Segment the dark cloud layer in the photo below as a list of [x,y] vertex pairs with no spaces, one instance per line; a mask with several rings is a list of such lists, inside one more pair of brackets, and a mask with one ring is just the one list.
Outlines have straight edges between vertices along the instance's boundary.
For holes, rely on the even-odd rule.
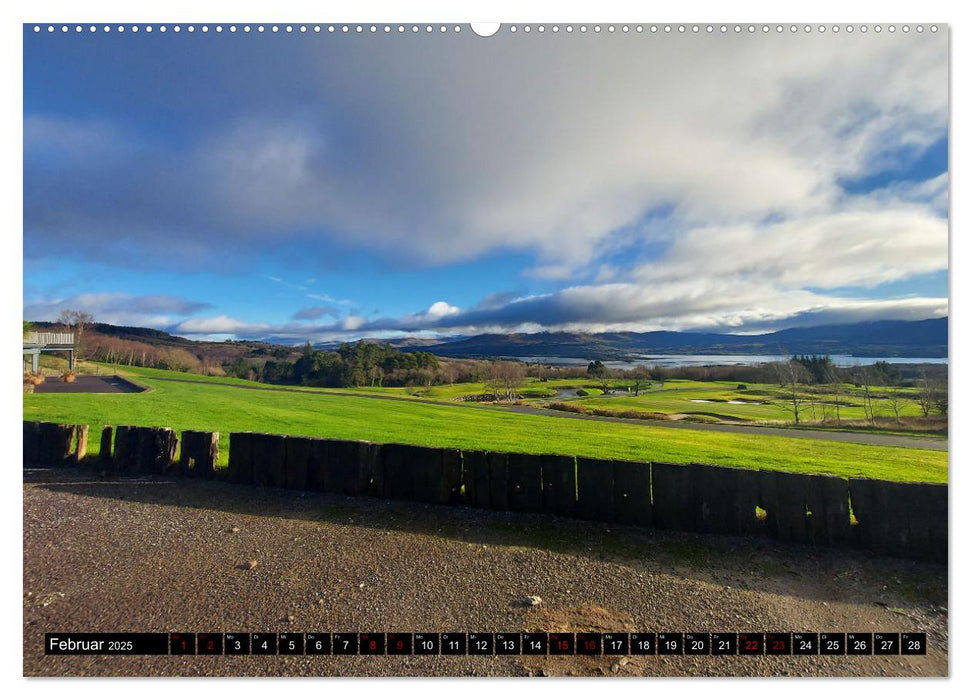
[[212,304],[163,294],[135,296],[123,293],[83,293],[60,299],[52,299],[27,303],[24,308],[24,318],[28,320],[54,321],[61,311],[67,309],[84,311],[92,315],[97,321],[122,325],[146,325],[156,327],[166,326],[173,322],[173,317],[185,317],[214,308]]

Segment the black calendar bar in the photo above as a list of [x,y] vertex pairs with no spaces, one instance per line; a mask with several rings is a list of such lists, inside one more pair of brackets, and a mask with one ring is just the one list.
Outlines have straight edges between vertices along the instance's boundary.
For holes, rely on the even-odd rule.
[[266,655],[330,656],[335,655],[440,655],[444,656],[567,655],[613,656],[620,655],[756,655],[760,656],[817,655],[927,655],[927,634],[920,632],[713,632],[521,632],[389,632],[340,633],[320,632],[245,632],[215,633],[174,632],[166,633],[45,633],[45,655],[203,655],[207,656]]
[[169,633],[47,633],[45,637],[45,654],[52,655],[167,655],[169,651]]

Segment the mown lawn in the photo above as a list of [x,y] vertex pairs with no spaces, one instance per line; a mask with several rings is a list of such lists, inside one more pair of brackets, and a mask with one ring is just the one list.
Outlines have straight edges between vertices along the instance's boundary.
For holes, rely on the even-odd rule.
[[[578,399],[584,407],[694,415],[709,414],[729,418],[763,422],[794,422],[791,399],[779,385],[749,383],[744,390],[735,382],[699,382],[687,380],[669,380],[663,383],[653,382],[651,388],[635,396],[622,388],[609,396]],[[840,401],[840,420],[865,420],[863,389],[843,384],[839,397],[830,392],[811,395],[804,389],[799,392],[801,422],[808,423],[836,418],[835,402]],[[900,396],[897,407],[901,418],[922,415],[916,400],[917,392],[913,389],[894,389]],[[871,391],[874,414],[879,417],[893,418],[895,413],[888,397],[889,389],[875,386]]]
[[518,414],[503,409],[462,405],[444,406],[418,401],[388,400],[374,397],[337,395],[321,389],[296,392],[249,391],[231,386],[250,382],[220,380],[202,384],[159,381],[161,377],[202,379],[189,375],[144,369],[132,375],[154,390],[138,394],[71,394],[23,395],[24,419],[90,424],[92,432],[90,447],[97,451],[97,433],[103,425],[159,425],[176,429],[215,430],[220,431],[220,463],[226,464],[230,431],[250,431],[491,450],[566,454],[647,461],[705,462],[730,466],[872,477],[904,481],[946,482],[947,478],[947,452],[861,445],[820,440],[734,434]]
[[[673,414],[708,415],[759,422],[793,423],[791,402],[778,385],[750,383],[740,391],[736,382],[703,382],[688,380],[653,381],[636,396],[627,392],[625,384],[612,380],[612,394],[604,397],[597,383],[587,379],[560,379],[543,382],[531,377],[522,385],[520,392],[525,400],[542,404],[554,398],[558,390],[564,390],[566,396],[556,397],[555,401],[571,401],[590,409],[606,409]],[[312,393],[331,393],[404,397],[418,400],[453,401],[463,396],[489,393],[491,389],[484,383],[464,383],[426,387],[358,387],[334,389],[313,387],[289,387]],[[144,368],[126,368],[122,372],[136,378],[174,378],[242,386],[268,386],[264,384],[229,377],[209,377]],[[835,408],[831,404],[838,399],[833,393],[815,395],[815,408],[809,403],[809,395],[803,393],[800,408],[802,422],[809,423],[826,418],[835,419]],[[844,385],[839,396],[841,419],[862,421],[865,417],[861,390],[850,385]],[[897,389],[902,396],[898,408],[902,417],[920,415],[915,389]],[[884,388],[873,388],[873,407],[877,416],[892,417],[893,413]],[[568,389],[581,388],[589,394],[581,398]],[[108,366],[102,366],[102,372],[112,371]],[[742,400],[748,403],[728,403]]]

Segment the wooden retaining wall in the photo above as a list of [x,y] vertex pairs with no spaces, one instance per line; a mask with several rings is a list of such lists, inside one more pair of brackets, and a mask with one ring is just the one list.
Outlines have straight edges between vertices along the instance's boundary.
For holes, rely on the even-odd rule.
[[174,430],[168,428],[127,426],[118,426],[115,431],[114,440],[114,448],[111,460],[111,468],[115,473],[130,475],[142,475],[163,474],[171,470],[175,463],[175,457],[178,445],[178,439]]
[[215,465],[218,459],[218,446],[219,432],[182,431],[181,436],[181,441],[179,463],[179,469],[182,474],[189,476],[197,476],[205,478],[213,478],[215,474]]
[[[883,553],[941,561],[947,560],[947,486],[943,484],[918,484],[694,464],[644,463],[555,455],[537,455],[423,447],[409,445],[233,433],[230,444],[230,476],[234,481],[296,489],[510,511],[543,513],[605,522],[690,532],[767,537],[785,542],[830,546],[857,546]],[[858,524],[851,525],[851,505]]]
[[79,461],[84,455],[87,439],[87,426],[30,421],[23,421],[23,465],[59,466]]
[[[946,484],[904,483],[869,479],[734,468],[704,464],[645,463],[566,456],[492,452],[251,433],[230,433],[228,480],[241,484],[507,511],[539,513],[668,530],[728,535],[757,536],[806,545],[858,547],[889,555],[946,562],[948,554],[948,490]],[[101,461],[121,474],[161,474],[173,468],[178,440],[171,429],[116,426],[113,444],[111,426],[101,434]],[[76,463],[83,457],[88,427],[24,421],[24,464],[48,466]],[[178,470],[185,475],[212,477],[218,454],[218,433],[184,431]]]

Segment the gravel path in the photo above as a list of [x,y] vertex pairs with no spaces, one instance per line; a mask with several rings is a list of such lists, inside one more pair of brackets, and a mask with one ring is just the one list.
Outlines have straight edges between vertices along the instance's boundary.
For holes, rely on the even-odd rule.
[[[62,675],[499,675],[677,676],[681,675],[926,676],[947,675],[947,568],[858,553],[779,545],[759,540],[666,533],[555,518],[290,492],[184,479],[104,479],[85,471],[36,469],[24,471],[24,673],[29,676]],[[928,656],[864,657],[642,657],[44,657],[43,633],[62,631],[252,632],[293,631],[767,631],[928,632]],[[528,609],[516,603],[533,594],[544,603]],[[240,568],[249,559],[258,562],[254,569]]]
[[948,438],[932,437],[914,437],[902,435],[804,428],[789,428],[718,423],[681,422],[669,420],[635,419],[572,413],[531,406],[502,406],[469,402],[443,401],[337,391],[315,392],[297,388],[281,387],[259,387],[174,378],[152,377],[153,381],[201,384],[231,389],[278,392],[294,392],[392,401],[425,403],[467,409],[506,411],[534,415],[543,415],[576,420],[587,420],[700,431],[709,431],[831,441],[941,451],[948,451]]

